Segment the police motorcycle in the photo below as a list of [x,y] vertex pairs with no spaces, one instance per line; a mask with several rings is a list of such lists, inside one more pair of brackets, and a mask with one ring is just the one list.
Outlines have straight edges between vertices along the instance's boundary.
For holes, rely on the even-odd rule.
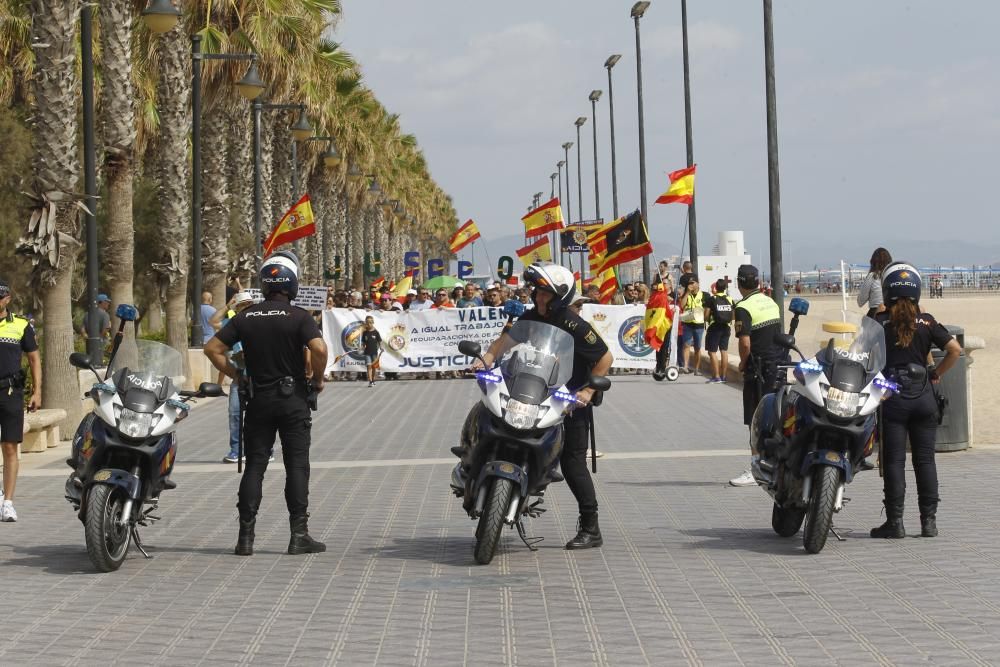
[[213,383],[202,383],[197,391],[178,390],[173,383],[184,374],[181,353],[156,341],[142,340],[123,342],[126,323],[137,320],[137,311],[133,305],[121,304],[115,314],[121,320],[103,380],[85,353],[72,353],[69,359],[71,366],[93,372],[97,380],[88,393],[94,404],[93,411],[83,418],[73,439],[72,456],[66,462],[73,470],[65,484],[65,494],[84,526],[88,555],[99,572],[118,570],[132,543],[149,559],[138,534],[138,526],[147,526],[160,518],[155,513],[161,491],[177,487],[170,477],[177,451],[176,424],[186,417],[190,408],[187,401],[193,398],[223,395],[222,387]]
[[[460,464],[464,488],[452,485],[456,495],[463,498],[463,508],[473,520],[478,519],[474,556],[478,564],[489,564],[495,555],[504,526],[513,526],[531,551],[542,538],[528,538],[524,523],[525,517],[537,518],[544,511],[542,494],[549,482],[560,479],[554,470],[563,446],[563,421],[569,409],[577,403],[574,392],[566,387],[573,371],[574,345],[572,336],[552,325],[536,321],[519,321],[507,332],[517,343],[501,357],[498,366],[474,373],[482,395],[481,402],[466,421],[462,438],[469,442],[465,457]],[[461,341],[458,346],[459,352],[483,361],[481,346],[474,341]],[[592,376],[587,385],[602,392],[610,388],[610,380],[601,376]]]
[[[807,360],[797,348],[793,334],[779,334],[774,339],[778,345],[799,355],[801,362],[779,364],[778,390],[764,396],[755,411],[751,426],[751,471],[756,481],[773,499],[772,528],[781,537],[795,536],[804,522],[803,541],[807,553],[820,553],[830,532],[842,540],[833,528],[832,516],[843,508],[845,487],[864,466],[865,458],[871,454],[878,441],[877,410],[883,400],[900,387],[880,373],[886,361],[886,347],[883,326],[866,316],[858,322],[833,321],[822,324],[824,332],[834,334],[824,348]],[[789,370],[794,377],[794,382],[787,380]]]

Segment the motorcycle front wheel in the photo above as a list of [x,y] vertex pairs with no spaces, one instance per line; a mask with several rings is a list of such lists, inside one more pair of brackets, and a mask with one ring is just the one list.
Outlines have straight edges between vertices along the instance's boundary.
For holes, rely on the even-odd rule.
[[474,553],[474,557],[477,563],[486,565],[490,563],[495,554],[513,493],[514,483],[509,479],[497,477],[493,479],[492,486],[478,523]]
[[772,527],[775,533],[782,537],[792,537],[797,533],[803,522],[806,513],[806,509],[793,507],[787,508],[782,508],[775,502],[772,512]]
[[816,468],[813,472],[813,478],[810,503],[808,507],[806,523],[803,533],[803,540],[806,551],[813,554],[819,553],[825,546],[832,523],[832,518],[838,487],[840,483],[840,469],[830,466],[823,465]]
[[101,484],[92,487],[87,497],[87,511],[85,525],[85,536],[88,555],[97,569],[103,573],[118,570],[125,559],[129,546],[131,534],[129,525],[121,523],[126,497],[124,492],[121,488]]

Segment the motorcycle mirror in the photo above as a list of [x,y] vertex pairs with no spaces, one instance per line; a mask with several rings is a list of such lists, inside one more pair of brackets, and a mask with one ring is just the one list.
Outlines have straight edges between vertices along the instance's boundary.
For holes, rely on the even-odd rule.
[[205,397],[218,397],[223,395],[223,390],[220,384],[204,382],[199,385],[198,394]]
[[606,391],[610,389],[611,382],[606,376],[591,375],[588,381],[588,386],[598,391]]
[[800,297],[795,297],[790,300],[789,307],[789,311],[795,315],[807,315],[809,308],[809,301]]
[[116,316],[121,320],[135,322],[138,318],[138,311],[135,306],[128,304],[120,304],[116,310]]
[[88,355],[82,352],[73,352],[69,357],[69,363],[76,368],[81,369],[94,371]]
[[467,356],[477,358],[481,357],[481,345],[474,341],[465,340],[460,342],[458,345],[459,352]]
[[794,336],[788,334],[780,333],[774,335],[773,340],[776,345],[785,349],[790,350],[795,349],[796,345]]

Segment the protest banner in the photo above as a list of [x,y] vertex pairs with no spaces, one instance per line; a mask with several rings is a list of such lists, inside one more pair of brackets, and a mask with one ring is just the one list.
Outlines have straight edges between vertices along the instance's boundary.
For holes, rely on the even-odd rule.
[[613,368],[655,369],[655,352],[644,340],[643,321],[645,313],[645,304],[625,305],[611,305],[585,304],[581,311],[581,317],[590,323],[607,345],[614,357]]

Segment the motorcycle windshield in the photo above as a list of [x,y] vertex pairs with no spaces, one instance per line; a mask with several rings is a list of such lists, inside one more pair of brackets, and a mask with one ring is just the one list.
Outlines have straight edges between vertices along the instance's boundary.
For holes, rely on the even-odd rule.
[[109,368],[109,374],[117,376],[119,371],[126,371],[123,375],[128,387],[138,387],[159,394],[169,380],[179,381],[184,376],[183,359],[180,353],[171,347],[156,341],[138,339],[123,342]]
[[885,365],[887,357],[885,338],[883,326],[871,318],[864,316],[858,326],[858,330],[850,342],[831,340],[832,344],[828,346],[828,361],[832,363],[839,359],[849,360],[863,367],[865,374],[865,384],[868,384]]
[[558,387],[567,383],[572,375],[574,351],[573,338],[566,332],[544,322],[519,320],[508,333],[516,343],[503,357],[500,364],[501,372],[510,379],[525,375],[539,378],[549,388]]

